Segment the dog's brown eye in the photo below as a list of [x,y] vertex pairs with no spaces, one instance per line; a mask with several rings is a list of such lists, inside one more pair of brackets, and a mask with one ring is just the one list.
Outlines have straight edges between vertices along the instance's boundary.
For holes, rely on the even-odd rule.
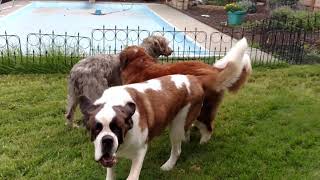
[[116,125],[118,124],[115,123],[115,121],[112,121],[109,126],[112,132],[116,135],[118,139],[118,143],[121,144],[122,144],[123,140],[123,138],[122,129]]
[[91,141],[94,141],[97,135],[102,131],[103,127],[103,126],[100,122],[94,121],[96,122],[92,125],[91,132]]
[[98,133],[103,129],[103,127],[101,123],[97,122],[95,126],[95,130],[97,134]]
[[117,123],[112,123],[114,122],[110,123],[110,127],[111,131],[115,133],[119,133],[121,131],[121,127],[120,129],[116,124]]

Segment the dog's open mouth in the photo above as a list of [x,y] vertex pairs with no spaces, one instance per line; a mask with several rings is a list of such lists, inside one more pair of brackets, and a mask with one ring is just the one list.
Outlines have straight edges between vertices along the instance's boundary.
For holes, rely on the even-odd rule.
[[102,156],[100,160],[98,161],[105,167],[112,167],[115,163],[116,165],[117,160],[115,156],[111,156],[106,154],[107,155]]

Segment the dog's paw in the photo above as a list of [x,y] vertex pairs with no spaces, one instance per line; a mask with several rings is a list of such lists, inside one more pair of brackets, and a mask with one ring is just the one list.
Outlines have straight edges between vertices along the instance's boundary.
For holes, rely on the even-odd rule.
[[184,140],[182,141],[187,143],[190,142],[190,135],[191,133],[189,129],[188,131],[186,131]]
[[68,126],[66,127],[70,129],[75,128],[79,128],[79,125],[78,125],[74,123],[72,123],[66,122],[65,125]]
[[200,142],[200,144],[204,144],[208,143],[208,142],[211,138],[211,134],[205,134],[204,136],[204,133],[201,137]]
[[66,125],[68,129],[71,129],[72,127],[72,123],[66,122],[65,123],[65,127]]
[[73,123],[72,126],[74,128],[79,128],[81,127],[77,124]]
[[170,171],[174,166],[174,164],[170,162],[167,162],[161,166],[160,169],[164,171]]
[[127,177],[127,179],[125,180],[138,180],[140,178],[136,177]]

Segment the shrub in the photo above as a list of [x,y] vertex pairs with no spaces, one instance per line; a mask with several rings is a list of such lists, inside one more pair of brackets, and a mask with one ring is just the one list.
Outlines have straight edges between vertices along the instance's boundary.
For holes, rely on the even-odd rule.
[[282,26],[285,26],[282,28],[302,28],[307,31],[314,29],[320,28],[320,12],[312,13],[309,12],[305,10],[294,10],[289,7],[281,7],[272,11],[272,18],[281,22]]
[[244,0],[240,1],[237,3],[241,8],[242,9],[248,12],[249,13],[255,13],[257,9],[256,10],[256,5],[250,0]]
[[288,17],[292,17],[294,15],[294,11],[289,7],[288,6],[284,6],[279,8],[278,8],[272,11],[272,17],[277,18]]
[[308,52],[304,55],[303,60],[303,62],[301,63],[308,64],[320,63],[320,54],[312,51],[313,52]]
[[304,63],[320,63],[320,40],[316,40],[316,41],[308,43],[309,44],[305,44],[304,48],[305,50],[305,54],[303,59],[304,61]]
[[276,8],[282,6],[290,6],[294,5],[299,1],[297,0],[269,0],[269,4],[271,8]]

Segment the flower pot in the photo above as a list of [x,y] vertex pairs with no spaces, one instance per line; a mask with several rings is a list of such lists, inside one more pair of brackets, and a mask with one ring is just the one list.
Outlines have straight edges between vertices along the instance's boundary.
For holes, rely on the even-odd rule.
[[232,12],[230,11],[226,14],[228,14],[228,25],[240,25],[244,20],[246,13],[246,11],[238,11]]

